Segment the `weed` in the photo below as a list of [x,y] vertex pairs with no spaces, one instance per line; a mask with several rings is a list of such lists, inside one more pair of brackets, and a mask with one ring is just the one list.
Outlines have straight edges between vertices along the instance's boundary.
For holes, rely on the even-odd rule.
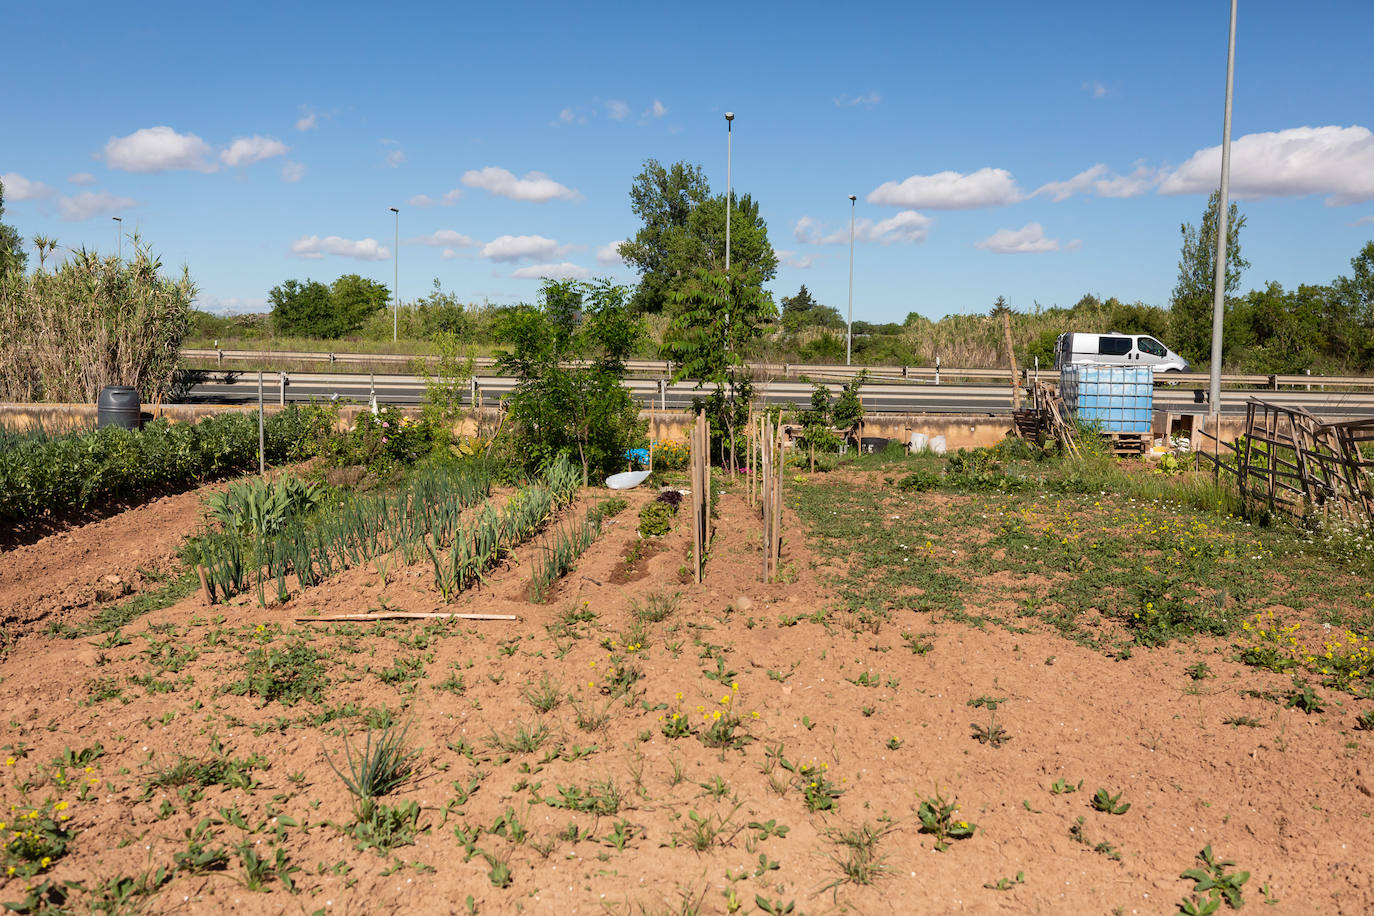
[[1095,793],[1090,803],[1094,810],[1114,815],[1123,815],[1131,808],[1130,803],[1120,803],[1120,799],[1123,793],[1119,791],[1114,797],[1104,788],[1098,788]]
[[492,746],[508,753],[533,753],[539,750],[552,734],[550,728],[543,724],[529,725],[519,722],[509,736],[503,737],[494,732],[488,740]]
[[878,851],[879,842],[892,829],[891,824],[880,828],[866,822],[854,830],[833,833],[829,836],[841,849],[840,855],[831,858],[840,868],[842,877],[827,887],[847,882],[862,885],[871,884],[886,871],[887,867]]
[[643,604],[633,600],[629,603],[632,616],[639,622],[648,624],[661,622],[671,616],[675,611],[680,600],[680,593],[655,592],[646,596]]
[[1001,891],[1011,890],[1015,885],[1024,884],[1024,872],[1018,871],[1014,879],[1004,878],[1000,878],[994,882],[985,883],[983,887],[989,889]]
[[730,825],[731,820],[740,807],[738,803],[727,815],[711,814],[701,815],[693,809],[689,811],[689,819],[691,826],[675,833],[674,840],[688,846],[699,853],[711,848],[718,843],[726,842],[724,835]]
[[387,855],[395,848],[414,844],[418,834],[422,832],[418,824],[421,809],[417,802],[410,800],[395,806],[379,804],[373,805],[367,817],[359,819],[345,831],[358,841],[357,850],[375,849],[379,855]]
[[1195,681],[1203,680],[1208,678],[1215,677],[1210,668],[1205,661],[1199,661],[1186,669],[1186,672],[1191,679]]
[[1051,784],[1049,788],[1052,794],[1056,795],[1072,793],[1082,789],[1082,780],[1075,784],[1066,782],[1062,777]]
[[1356,730],[1367,731],[1374,731],[1374,710],[1369,710],[1364,712],[1357,714],[1354,726]]
[[328,684],[319,652],[303,641],[298,641],[284,648],[269,646],[259,646],[250,650],[242,667],[245,676],[240,680],[230,684],[226,691],[231,694],[258,697],[265,703],[275,700],[290,706],[303,699],[318,702]]
[[1250,716],[1241,715],[1229,717],[1223,720],[1223,724],[1230,725],[1234,727],[1249,727],[1256,728],[1263,727],[1260,721]]
[[1320,697],[1306,680],[1294,679],[1294,689],[1289,694],[1285,703],[1285,708],[1296,708],[1309,715],[1325,711]]
[[937,786],[932,797],[921,800],[917,814],[921,824],[920,832],[933,835],[936,841],[935,846],[936,851],[948,850],[951,840],[962,840],[973,836],[977,825],[961,819],[956,820],[954,816],[959,807],[955,798],[945,799]]
[[565,691],[561,684],[551,680],[547,674],[541,677],[538,688],[528,687],[521,691],[521,695],[537,713],[547,713],[558,707],[563,701],[565,697]]
[[[1187,914],[1206,914],[1215,913],[1223,900],[1230,909],[1240,909],[1244,904],[1241,888],[1250,878],[1250,872],[1227,873],[1226,869],[1234,865],[1233,861],[1216,859],[1209,843],[1197,856],[1203,867],[1187,869],[1179,877],[1195,881],[1192,895],[1179,904],[1180,911]],[[1200,898],[1204,892],[1209,896],[1205,901]]]

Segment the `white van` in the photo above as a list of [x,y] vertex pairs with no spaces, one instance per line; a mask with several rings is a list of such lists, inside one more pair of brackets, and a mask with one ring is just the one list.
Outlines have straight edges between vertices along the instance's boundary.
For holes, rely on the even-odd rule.
[[1121,366],[1147,366],[1157,373],[1190,371],[1190,365],[1186,360],[1149,335],[1112,333],[1102,334],[1070,332],[1058,336],[1055,349],[1055,370],[1071,364],[1091,364]]

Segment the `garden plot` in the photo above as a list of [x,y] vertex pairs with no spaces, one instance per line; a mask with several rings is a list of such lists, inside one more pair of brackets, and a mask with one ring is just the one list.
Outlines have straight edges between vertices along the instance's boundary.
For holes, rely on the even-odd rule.
[[[1172,912],[1235,901],[1285,912],[1366,913],[1374,904],[1370,735],[1369,673],[1360,653],[1372,613],[1367,562],[1341,547],[1150,499],[1151,479],[1110,494],[1074,467],[1006,461],[954,468],[932,459],[864,459],[830,473],[788,476],[781,581],[762,584],[759,527],[740,490],[724,482],[702,586],[683,582],[691,536],[681,516],[644,550],[636,519],[655,494],[632,491],[621,513],[601,512],[596,537],[581,534],[608,495],[584,494],[469,587],[443,596],[429,556],[398,560],[384,577],[366,560],[260,607],[252,590],[210,607],[198,593],[102,633],[28,634],[4,658],[3,798],[8,808],[2,901],[54,907],[192,911],[446,911],[491,913]],[[296,618],[384,610],[515,613],[518,621],[298,622]],[[531,603],[532,584],[554,567],[563,573]],[[645,576],[615,585],[628,560]],[[168,529],[163,550],[176,551],[182,534]]]

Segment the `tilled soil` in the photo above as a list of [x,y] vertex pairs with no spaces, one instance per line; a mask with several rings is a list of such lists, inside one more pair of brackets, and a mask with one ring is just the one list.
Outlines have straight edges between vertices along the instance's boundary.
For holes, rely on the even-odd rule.
[[[1241,691],[1283,693],[1289,679],[1238,665],[1219,641],[1199,640],[1113,659],[1031,624],[982,628],[911,611],[874,631],[851,628],[810,551],[797,521],[788,514],[783,583],[762,584],[759,524],[739,492],[723,496],[702,585],[690,584],[686,518],[626,574],[639,506],[653,495],[631,491],[629,509],[614,518],[545,605],[528,602],[529,569],[539,543],[525,546],[482,587],[443,604],[428,566],[351,569],[279,606],[259,607],[251,594],[212,609],[196,595],[107,636],[71,640],[44,635],[43,619],[81,620],[95,605],[77,598],[107,575],[167,565],[198,516],[201,493],[167,499],[0,557],[0,600],[22,635],[4,660],[3,800],[16,807],[65,800],[74,837],[42,878],[11,877],[0,889],[0,901],[19,901],[38,880],[81,881],[80,910],[112,879],[171,869],[193,839],[228,852],[225,868],[181,868],[151,894],[129,898],[151,912],[460,912],[501,913],[703,913],[791,911],[795,913],[1171,913],[1194,883],[1179,877],[1205,845],[1249,874],[1244,900],[1266,912],[1363,914],[1374,911],[1373,781],[1367,733],[1352,730],[1353,717],[1370,703],[1328,693],[1326,713],[1311,715]],[[380,802],[420,804],[413,845],[358,849],[354,802],[335,769],[348,770],[345,734],[355,748],[388,717],[419,752],[416,777]],[[516,614],[517,621],[328,623],[318,617],[390,610]],[[921,801],[937,794],[960,805],[951,818],[977,826],[942,852],[917,817]],[[249,778],[196,785],[177,764],[214,760],[245,764]],[[290,873],[253,880],[244,860],[280,853]],[[709,747],[706,730],[737,714],[734,746]],[[299,687],[318,663],[315,692],[271,697],[263,682]],[[1131,807],[1115,816],[1089,802],[1100,787]],[[979,743],[972,726],[1003,728],[1005,741]],[[692,736],[666,737],[675,712],[690,721]],[[1203,658],[1216,677],[1196,682],[1184,670]],[[591,494],[562,515],[571,522],[599,494]],[[971,699],[998,698],[995,720]],[[577,810],[586,795],[600,797],[600,810]],[[100,745],[100,755],[83,764],[76,752]],[[809,811],[807,792],[834,805]],[[626,694],[609,687],[636,672]]]

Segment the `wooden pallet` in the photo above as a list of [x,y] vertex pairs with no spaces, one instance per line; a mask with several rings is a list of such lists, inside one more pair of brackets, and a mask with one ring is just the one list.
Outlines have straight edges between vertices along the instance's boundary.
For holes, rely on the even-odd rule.
[[1102,434],[1111,444],[1113,452],[1119,456],[1140,456],[1147,452],[1151,444],[1151,435],[1141,433],[1118,433],[1111,432]]

